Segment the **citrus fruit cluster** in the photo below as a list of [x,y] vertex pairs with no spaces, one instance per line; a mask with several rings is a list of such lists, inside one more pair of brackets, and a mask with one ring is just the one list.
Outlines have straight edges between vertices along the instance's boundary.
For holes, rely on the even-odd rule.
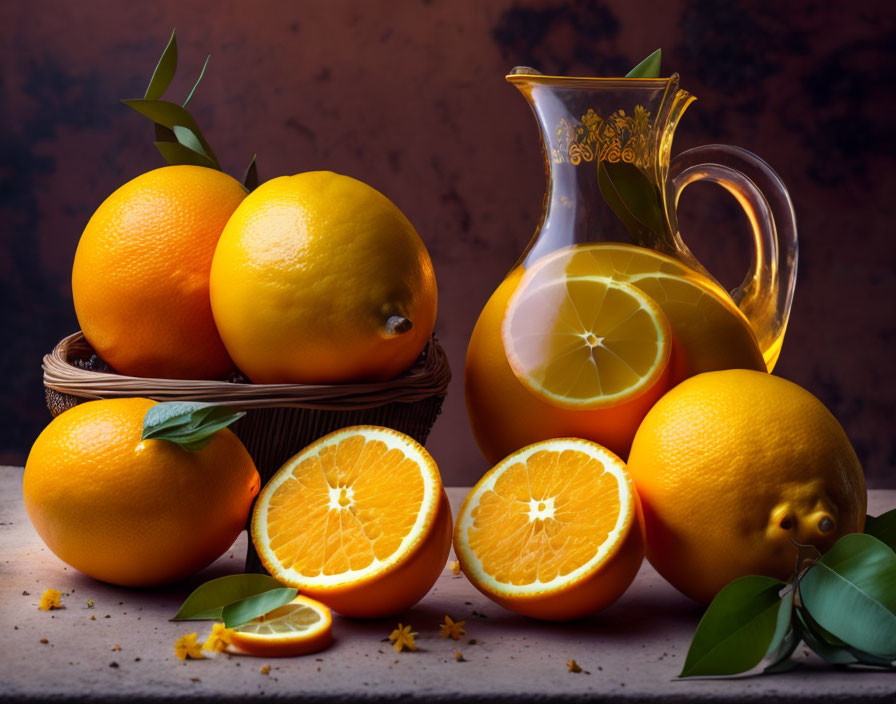
[[250,193],[234,179],[212,168],[179,164],[150,171],[126,183],[101,204],[83,231],[74,260],[72,286],[75,309],[84,334],[99,356],[120,373],[140,377],[210,379],[225,377],[235,366],[256,383],[333,383],[390,379],[412,365],[434,329],[437,303],[436,283],[428,252],[410,222],[387,197],[356,179],[329,172],[312,172],[272,179]]
[[814,396],[792,383],[769,374],[750,325],[727,294],[708,277],[659,252],[625,244],[601,243],[569,246],[510,273],[483,310],[468,347],[465,384],[471,425],[482,452],[494,468],[482,478],[461,506],[453,541],[466,576],[487,596],[521,613],[552,620],[583,616],[617,599],[632,581],[643,556],[677,589],[705,603],[733,579],[752,573],[784,579],[792,573],[799,543],[828,549],[843,535],[864,528],[866,493],[861,466],[840,424]]
[[557,621],[584,616],[617,600],[631,583],[645,554],[658,572],[682,593],[706,604],[731,580],[751,573],[786,579],[793,571],[800,543],[826,550],[845,534],[863,530],[867,496],[861,466],[840,424],[812,394],[784,379],[753,370],[727,370],[696,375],[672,389],[651,408],[637,432],[627,464],[599,444],[576,438],[544,440],[510,454],[483,477],[465,499],[457,519],[453,544],[465,574],[480,591],[510,609],[539,618]]

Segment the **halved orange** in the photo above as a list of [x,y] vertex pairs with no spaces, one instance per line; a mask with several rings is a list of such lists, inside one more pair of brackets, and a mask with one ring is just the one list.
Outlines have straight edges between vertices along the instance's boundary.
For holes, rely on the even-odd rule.
[[239,652],[251,655],[274,657],[285,657],[314,653],[326,648],[332,643],[332,616],[330,610],[325,605],[307,597],[299,595],[291,602],[233,629],[231,635],[232,643]]
[[459,510],[453,544],[464,574],[482,593],[510,610],[544,620],[568,620],[594,613],[615,601],[633,581],[644,557],[643,518],[635,488],[622,460],[596,443],[574,438],[542,441],[514,452],[485,474],[467,496]]
[[663,312],[650,297],[632,285],[594,274],[571,277],[539,262],[527,272],[509,302],[502,326],[503,345],[511,368],[521,383],[534,393],[556,406],[586,410],[621,405],[656,388],[666,391],[672,345],[670,326]]
[[436,463],[419,443],[395,430],[373,426],[351,426],[324,436],[286,462],[261,491],[252,514],[251,536],[262,562],[273,577],[320,601],[343,615],[378,618],[399,614],[421,599],[435,582],[447,560],[451,538],[451,512]]

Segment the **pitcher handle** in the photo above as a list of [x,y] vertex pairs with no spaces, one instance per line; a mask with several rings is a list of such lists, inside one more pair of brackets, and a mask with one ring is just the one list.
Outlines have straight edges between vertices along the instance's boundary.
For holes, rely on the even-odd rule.
[[798,252],[795,214],[788,191],[775,171],[763,160],[747,150],[727,145],[705,145],[688,150],[678,155],[670,164],[670,179],[674,189],[674,201],[676,208],[681,194],[686,186],[697,181],[709,181],[721,185],[736,198],[748,217],[754,235],[754,250],[749,270],[743,282],[729,293],[753,328],[770,373],[778,358],[790,313],[796,278]]

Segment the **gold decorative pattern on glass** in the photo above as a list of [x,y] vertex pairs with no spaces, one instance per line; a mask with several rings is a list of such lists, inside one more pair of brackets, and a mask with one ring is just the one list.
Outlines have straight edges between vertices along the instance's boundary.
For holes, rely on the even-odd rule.
[[605,161],[630,163],[641,168],[650,168],[652,161],[652,151],[649,145],[649,136],[651,129],[650,112],[640,105],[636,105],[631,116],[620,108],[606,118],[602,117],[593,109],[588,109],[579,122],[571,123],[562,117],[557,132],[559,146],[551,149],[551,156],[555,163],[569,163],[577,165],[583,162]]

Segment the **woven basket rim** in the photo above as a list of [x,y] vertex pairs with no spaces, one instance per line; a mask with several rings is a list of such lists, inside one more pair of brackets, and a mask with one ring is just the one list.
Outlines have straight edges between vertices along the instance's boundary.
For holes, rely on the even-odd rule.
[[295,384],[257,384],[210,380],[181,380],[132,377],[116,373],[85,370],[71,363],[70,359],[88,357],[94,352],[82,333],[79,331],[64,338],[42,360],[44,387],[61,393],[91,399],[143,396],[156,400],[203,401],[248,408],[287,407],[327,410],[346,410],[371,408],[397,402],[411,403],[435,396],[446,396],[451,373],[446,353],[434,336],[430,338],[419,358],[406,372],[391,380],[379,382],[325,385]]

